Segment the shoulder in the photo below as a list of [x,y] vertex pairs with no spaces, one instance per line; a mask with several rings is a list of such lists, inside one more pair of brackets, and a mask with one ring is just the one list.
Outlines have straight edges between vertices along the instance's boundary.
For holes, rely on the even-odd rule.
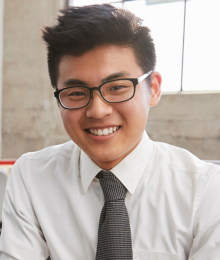
[[31,166],[32,169],[37,167],[39,169],[43,167],[43,168],[47,168],[51,166],[51,164],[57,163],[62,165],[69,161],[74,160],[72,159],[78,160],[81,149],[72,141],[70,141],[65,143],[58,145],[51,146],[35,152],[29,152],[22,155],[16,162],[13,168],[18,167],[19,167],[21,171],[26,171],[27,167],[29,168]]
[[153,142],[154,146],[153,154],[154,158],[154,159],[161,161],[169,167],[174,168],[182,172],[189,173],[195,173],[200,174],[206,176],[208,176],[210,172],[212,170],[220,172],[220,167],[217,165],[213,165],[215,164],[208,163],[200,159],[187,150],[185,149],[164,143],[158,142]]
[[62,157],[66,157],[64,158],[70,159],[74,153],[78,153],[80,152],[80,148],[72,141],[70,141],[62,144],[51,146],[35,152],[30,152],[23,155],[22,157],[25,157],[26,160],[33,160],[50,159],[57,156]]
[[[217,185],[219,191],[220,179],[220,169],[219,165],[208,163],[200,159],[188,151],[182,148],[176,147],[168,144],[157,142],[153,142],[154,146],[152,157],[152,170],[158,169],[156,171],[158,174],[157,178],[159,183],[163,182],[163,186],[169,187],[169,194],[171,190],[176,197],[180,196],[181,200],[188,201],[190,206],[193,198],[193,209],[195,213],[205,193],[208,194],[207,191],[215,191]],[[209,195],[210,200],[217,196],[219,192],[215,192],[216,195]]]
[[22,178],[28,188],[31,186],[31,180],[37,183],[39,178],[46,177],[51,178],[57,174],[64,171],[66,172],[74,167],[78,167],[78,162],[80,155],[81,149],[72,141],[71,141],[58,145],[51,146],[35,152],[30,152],[22,155],[16,162],[12,169],[10,176],[12,178]]

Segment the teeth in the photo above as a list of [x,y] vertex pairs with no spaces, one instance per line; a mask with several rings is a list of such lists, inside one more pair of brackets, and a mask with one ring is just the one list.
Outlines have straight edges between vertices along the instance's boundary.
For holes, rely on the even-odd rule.
[[109,129],[107,128],[103,129],[103,130],[99,129],[95,129],[93,130],[94,129],[89,129],[89,132],[94,135],[102,136],[103,135],[107,135],[111,134],[119,129],[119,126],[115,127],[110,127]]
[[103,135],[108,135],[109,134],[109,130],[108,129],[104,129],[103,131]]
[[101,129],[98,129],[98,136],[102,136],[103,134],[103,133]]

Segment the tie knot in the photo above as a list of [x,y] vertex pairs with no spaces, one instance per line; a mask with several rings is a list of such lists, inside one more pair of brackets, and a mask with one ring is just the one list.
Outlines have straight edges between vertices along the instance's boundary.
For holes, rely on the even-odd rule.
[[122,199],[125,199],[127,190],[124,186],[119,180],[112,172],[102,170],[104,171],[100,171],[96,176],[99,180],[101,187],[103,191],[105,201],[110,201]]

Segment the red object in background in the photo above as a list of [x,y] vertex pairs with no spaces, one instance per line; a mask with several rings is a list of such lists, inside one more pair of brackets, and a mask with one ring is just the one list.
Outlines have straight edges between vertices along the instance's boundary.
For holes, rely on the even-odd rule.
[[10,173],[13,166],[16,161],[17,160],[9,159],[4,159],[0,160],[0,173],[1,173],[7,176],[8,179]]
[[2,159],[4,160],[0,160],[0,165],[12,165],[17,161],[15,160],[10,160],[4,159],[6,160]]

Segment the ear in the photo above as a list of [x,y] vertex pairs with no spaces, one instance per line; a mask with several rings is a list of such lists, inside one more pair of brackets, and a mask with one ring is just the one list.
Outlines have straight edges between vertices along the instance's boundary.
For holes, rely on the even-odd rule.
[[160,99],[161,95],[161,88],[162,78],[159,72],[154,72],[150,75],[152,76],[151,85],[151,91],[150,106],[156,106]]

